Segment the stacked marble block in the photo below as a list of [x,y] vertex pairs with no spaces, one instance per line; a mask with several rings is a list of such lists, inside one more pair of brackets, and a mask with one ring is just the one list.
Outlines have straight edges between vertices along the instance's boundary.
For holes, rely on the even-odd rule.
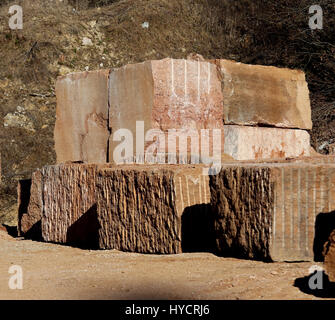
[[[209,158],[210,152],[217,147],[220,153],[223,146],[223,101],[220,81],[217,76],[216,66],[212,63],[189,60],[166,59],[127,65],[119,69],[76,73],[59,78],[56,84],[57,106],[57,115],[54,133],[57,162],[74,161],[109,163],[142,162],[158,155],[165,156],[179,154],[181,159],[191,153],[200,157]],[[214,145],[212,137],[215,128],[220,134]],[[201,138],[201,129],[206,131],[209,139]],[[175,163],[180,161],[176,158]]]
[[[118,69],[68,74],[59,78],[56,84],[57,104],[57,115],[55,129],[55,146],[58,163],[69,161],[124,163],[128,159],[144,159],[145,155],[156,154],[195,154],[201,160],[220,153],[237,160],[245,160],[310,156],[310,138],[307,130],[312,128],[309,94],[304,72],[272,67],[247,65],[226,60],[200,61],[190,60],[164,59],[128,65]],[[120,158],[120,152],[122,147],[127,147],[124,156]]]
[[310,156],[310,138],[307,130],[312,128],[310,101],[308,88],[304,73],[300,71],[271,67],[250,65],[224,60],[215,60],[222,77],[224,121],[224,134],[225,138],[224,151],[237,160],[246,160],[303,156]]
[[[27,235],[34,226],[41,224],[40,237],[45,241],[106,249],[114,249],[147,253],[179,253],[186,250],[215,248],[221,254],[233,253],[242,257],[278,260],[296,260],[296,250],[287,251],[286,255],[271,249],[279,233],[274,226],[273,213],[277,207],[272,202],[274,191],[266,195],[254,193],[253,186],[273,186],[278,175],[271,176],[270,181],[265,174],[246,173],[234,181],[229,170],[254,167],[243,160],[253,161],[259,170],[277,168],[292,166],[313,168],[321,163],[330,161],[328,157],[310,158],[310,143],[307,129],[311,128],[311,116],[307,85],[303,72],[269,67],[251,66],[225,60],[204,61],[165,59],[130,65],[117,69],[72,74],[59,78],[56,85],[57,103],[57,116],[55,128],[55,146],[58,165],[43,168],[34,173],[28,188],[23,183],[19,184],[19,228],[22,235]],[[200,161],[207,156],[201,149],[221,151],[222,168],[217,175],[208,175],[208,165],[191,162],[188,155],[195,153]],[[146,155],[161,153],[168,164],[163,164],[159,161],[146,161]],[[200,130],[208,130],[210,138],[204,145]],[[177,164],[179,155],[186,150],[186,164]],[[265,219],[267,226],[257,214],[271,207]],[[311,259],[311,251],[309,246],[306,252],[298,257]],[[198,149],[190,147],[185,136],[196,142]],[[175,144],[177,135],[179,143],[171,154],[170,144]],[[246,188],[250,181],[248,196],[237,188]],[[312,180],[308,186],[316,189],[318,182]],[[213,141],[215,129],[223,133]],[[29,200],[25,200],[25,189],[29,189]],[[119,152],[121,147],[131,153]],[[243,207],[243,202],[249,202],[250,206]],[[247,225],[237,232],[243,222]],[[287,190],[295,190],[292,184]],[[260,202],[251,203],[260,197]],[[158,163],[149,165],[142,162]],[[262,232],[262,240],[257,232]]]

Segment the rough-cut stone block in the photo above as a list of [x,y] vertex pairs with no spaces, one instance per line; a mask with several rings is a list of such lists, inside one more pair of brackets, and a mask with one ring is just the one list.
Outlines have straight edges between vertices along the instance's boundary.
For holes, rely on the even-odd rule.
[[224,125],[224,153],[229,155],[238,160],[248,160],[272,158],[282,158],[293,157],[310,156],[310,137],[307,131],[294,129],[271,128],[267,127],[237,126],[238,125]]
[[211,202],[215,223],[217,248],[221,254],[234,256],[278,261],[321,260],[323,245],[329,235],[329,219],[335,219],[331,213],[335,208],[335,166],[327,164],[319,165],[304,163],[269,163],[267,164],[239,164],[224,166],[219,174],[215,176],[210,176]]
[[[155,145],[159,152],[167,152],[168,141],[175,140],[176,134],[172,132],[167,138],[166,133],[173,129],[179,130],[177,134],[184,136],[190,135],[198,144],[201,129],[215,129],[223,129],[223,101],[220,81],[218,75],[216,66],[210,62],[172,59],[167,59],[127,65],[121,68],[113,70],[110,75],[110,86],[109,98],[110,104],[109,123],[114,135],[118,129],[127,129],[131,131],[134,141],[129,140],[129,144],[133,147],[134,152],[142,143],[146,148],[153,142],[153,136],[146,137],[148,130],[153,129],[162,132],[156,136]],[[120,142],[112,140],[116,137],[112,135],[110,141],[110,160],[114,160],[113,153],[116,147]],[[143,137],[136,130],[136,122],[143,122]],[[209,141],[208,146],[211,150],[212,145]],[[142,124],[138,124],[138,128],[142,129]],[[170,154],[175,152],[169,149]],[[184,145],[186,142],[178,142]],[[177,144],[176,149],[180,151]],[[190,148],[186,146],[189,153]]]
[[208,180],[208,176],[203,175],[202,166],[158,166],[124,166],[100,170],[97,177],[98,201],[98,217],[101,228],[99,232],[100,248],[121,250],[145,253],[161,253],[170,254],[196,250],[210,245],[210,213],[209,206],[210,198]]
[[[33,174],[32,193],[26,192],[25,198],[31,198],[22,202],[21,208],[29,206],[28,214],[23,215],[31,226],[36,217],[41,220],[41,236],[44,241],[72,245],[91,249],[95,248],[127,250],[142,252],[154,252],[171,253],[184,251],[207,250],[213,248],[212,233],[210,227],[209,193],[208,176],[203,175],[204,166],[157,166],[153,165],[141,166],[119,166],[114,169],[112,164],[85,164],[67,163],[51,166],[47,166]],[[116,237],[110,230],[125,233],[122,238]],[[97,192],[97,172],[100,172],[98,182],[98,195]],[[135,226],[131,223],[134,218],[139,224]],[[115,174],[117,178],[111,178],[109,172]],[[129,209],[138,209],[138,215]],[[133,242],[136,236],[138,248]],[[29,180],[26,188],[30,187]],[[35,182],[39,176],[38,184]],[[135,193],[131,196],[130,191]],[[26,232],[21,235],[26,236]]]
[[18,235],[37,240],[41,240],[41,223],[43,206],[42,193],[42,174],[40,170],[36,170],[32,175],[32,179],[19,181],[18,186]]
[[42,169],[43,181],[43,206],[42,229],[42,236],[45,241],[59,243],[75,245],[81,247],[96,248],[98,245],[98,232],[99,226],[97,218],[96,203],[96,173],[99,165],[93,164],[60,164],[62,165],[47,166]]
[[279,127],[307,129],[312,129],[311,110],[308,87],[305,78],[305,74],[301,71],[265,66],[253,65],[249,65],[227,60],[215,60],[221,73],[224,102],[224,118],[226,124],[251,125],[257,125],[261,124]]
[[107,162],[107,151],[109,134],[108,123],[108,82],[109,70],[101,70],[97,71],[74,73],[58,78],[56,85],[57,106],[56,115],[56,122],[54,131],[55,147],[57,158],[57,163],[69,161],[78,161],[103,163]]

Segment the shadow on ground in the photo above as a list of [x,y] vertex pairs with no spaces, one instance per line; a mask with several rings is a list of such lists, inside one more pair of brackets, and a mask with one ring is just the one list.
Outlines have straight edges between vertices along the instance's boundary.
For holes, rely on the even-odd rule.
[[9,226],[5,224],[1,225],[4,227],[9,236],[14,237],[14,238],[18,236],[17,227],[15,226]]
[[294,283],[294,286],[300,289],[303,293],[315,296],[315,297],[324,298],[335,298],[335,283],[329,281],[328,277],[324,272],[320,272],[320,277],[318,282],[320,286],[320,289],[317,288],[313,289],[313,284],[315,285],[317,281],[315,277],[316,273],[311,274],[307,276],[301,278],[297,278]]
[[67,244],[71,246],[76,247],[83,249],[99,249],[99,233],[100,225],[98,220],[97,209],[97,205],[95,204],[86,212],[75,222],[68,228],[67,233]]

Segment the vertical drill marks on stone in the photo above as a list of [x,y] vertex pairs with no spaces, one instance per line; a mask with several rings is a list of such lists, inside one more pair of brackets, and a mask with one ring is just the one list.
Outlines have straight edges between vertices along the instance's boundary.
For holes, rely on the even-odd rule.
[[183,215],[207,215],[211,212],[205,208],[210,203],[208,176],[202,176],[202,167],[178,166],[168,166],[157,165],[153,166],[121,166],[113,168],[99,170],[97,180],[98,217],[101,228],[99,232],[99,248],[145,253],[163,253],[168,254],[179,253],[183,251],[183,228],[182,223]]
[[[220,81],[217,76],[217,69],[215,65],[208,62],[179,59],[168,59],[154,60],[136,64],[130,64],[111,71],[109,82],[109,101],[110,105],[109,114],[109,124],[113,134],[120,129],[127,129],[132,133],[133,139],[130,143],[132,149],[137,150],[139,139],[145,148],[156,145],[157,151],[167,153],[177,153],[181,150],[185,149],[191,152],[187,142],[178,142],[174,149],[167,147],[176,143],[179,134],[185,138],[189,137],[200,145],[199,138],[202,130],[207,129],[210,133],[215,129],[221,130],[221,142],[223,146],[223,100]],[[113,153],[120,141],[114,141],[115,136],[110,136],[109,155],[110,163],[114,158]],[[151,129],[161,133],[155,143],[151,140],[155,137],[144,138]],[[143,121],[144,136],[139,138],[136,121]],[[211,152],[213,145],[212,138],[207,144]],[[201,150],[205,148],[201,144]],[[197,154],[202,153],[198,149]]]
[[47,166],[42,169],[43,181],[43,201],[42,224],[42,234],[44,241],[51,242],[74,245],[82,247],[97,247],[98,243],[97,235],[99,227],[97,218],[96,205],[96,172],[99,165],[93,164],[60,164],[62,165]]
[[209,177],[203,174],[203,166],[159,165],[114,166],[110,164],[84,164],[68,163],[51,166],[47,166],[34,173],[27,204],[27,208],[20,220],[21,231],[24,235],[37,221],[41,221],[42,237],[43,241],[71,245],[84,248],[116,249],[120,250],[147,253],[179,253],[186,249],[194,248],[201,250],[208,247],[210,208]]
[[220,253],[242,257],[279,261],[318,260],[322,252],[323,244],[329,234],[324,235],[327,222],[335,208],[335,165],[317,165],[305,163],[278,163],[274,164],[251,164],[224,166],[219,175],[210,177],[211,203],[214,210],[217,247]]

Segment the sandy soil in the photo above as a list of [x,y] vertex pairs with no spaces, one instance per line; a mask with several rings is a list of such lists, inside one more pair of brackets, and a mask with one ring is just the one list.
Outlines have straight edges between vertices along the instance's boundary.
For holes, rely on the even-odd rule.
[[[207,253],[195,253],[175,255],[145,255],[112,251],[92,251],[57,245],[12,238],[0,229],[0,299],[316,299],[324,297],[335,297],[332,292],[315,292],[307,289],[308,270],[314,263],[267,263],[229,258],[223,258]],[[10,275],[8,272],[11,265],[18,265],[22,267],[23,273],[23,290],[10,290],[8,284]]]

